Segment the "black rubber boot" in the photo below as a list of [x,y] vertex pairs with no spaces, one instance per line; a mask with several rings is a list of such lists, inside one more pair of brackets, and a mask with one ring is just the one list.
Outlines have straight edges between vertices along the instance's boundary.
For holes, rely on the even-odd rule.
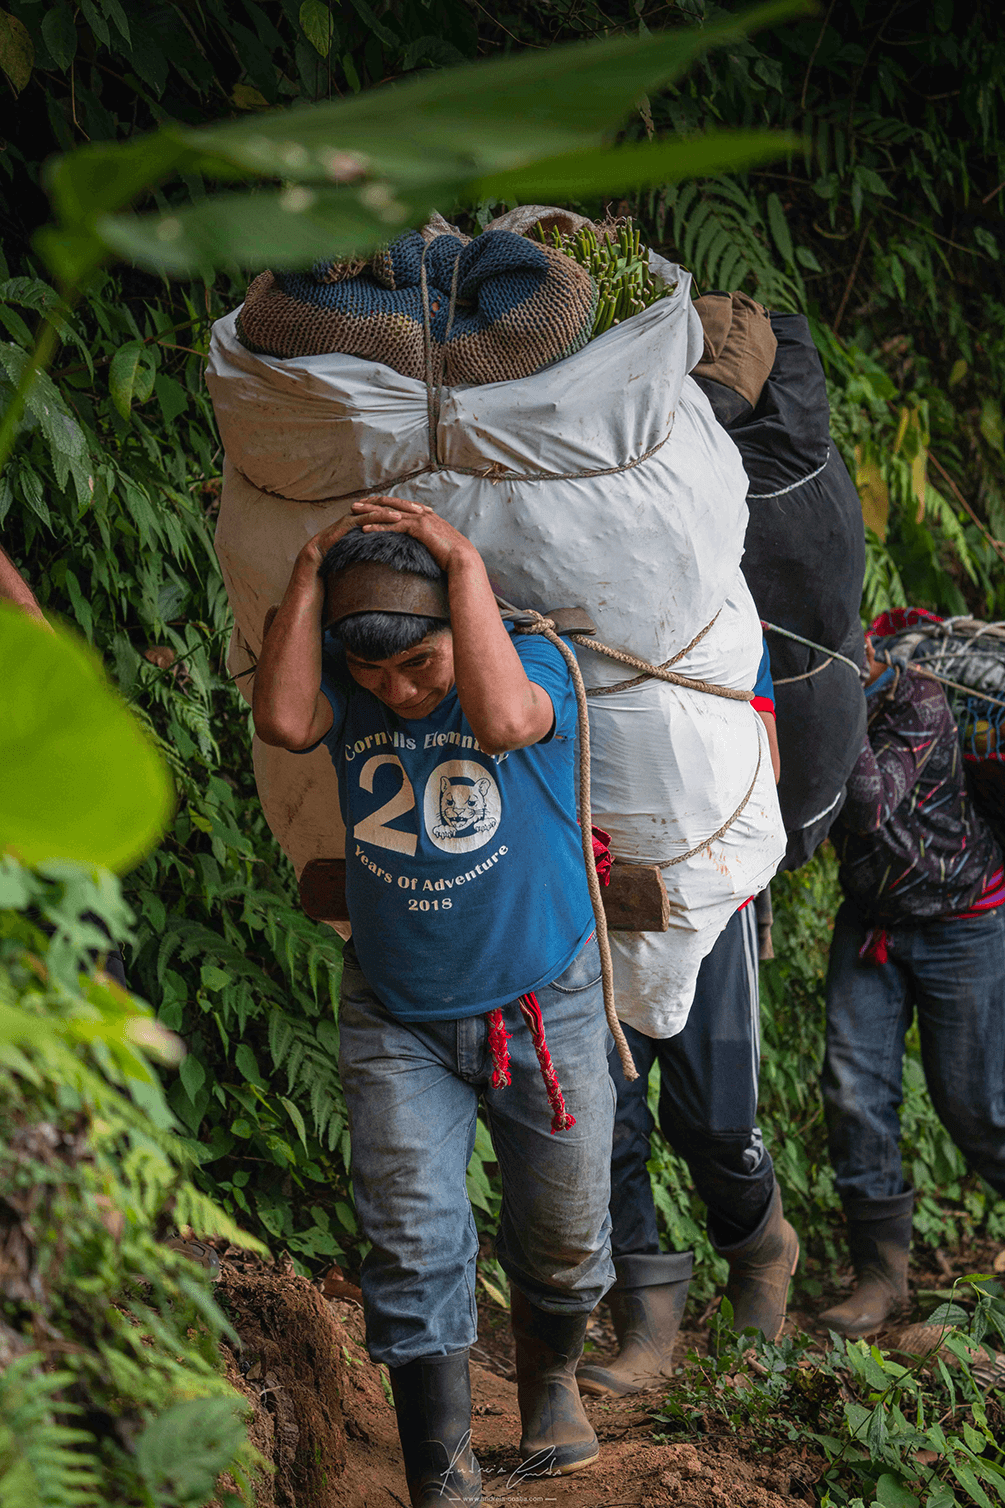
[[576,1382],[575,1367],[581,1357],[589,1313],[562,1315],[543,1311],[532,1305],[520,1291],[513,1287],[511,1317],[516,1346],[516,1372],[522,1431],[520,1446],[521,1475],[564,1475],[590,1465],[599,1456],[598,1438],[586,1415]]
[[708,1223],[709,1236],[716,1251],[729,1263],[730,1273],[724,1295],[733,1307],[733,1329],[738,1333],[748,1328],[758,1329],[770,1342],[778,1339],[785,1321],[789,1284],[798,1263],[799,1243],[796,1233],[784,1216],[779,1187],[775,1184],[767,1210],[752,1234],[739,1242],[720,1244],[716,1237],[714,1217],[710,1216]]
[[819,1314],[817,1325],[851,1338],[871,1334],[881,1329],[887,1319],[905,1307],[908,1300],[908,1274],[914,1195],[913,1189],[882,1200],[860,1201],[846,1205],[850,1255],[856,1274],[856,1286],[846,1300]]
[[389,1370],[411,1508],[447,1508],[482,1504],[480,1467],[470,1448],[471,1400],[468,1352],[421,1359]]
[[693,1252],[670,1254],[633,1254],[615,1260],[616,1284],[606,1296],[620,1348],[618,1356],[607,1365],[587,1364],[576,1375],[581,1392],[598,1396],[623,1396],[663,1385],[672,1372],[672,1353],[683,1315],[693,1264]]

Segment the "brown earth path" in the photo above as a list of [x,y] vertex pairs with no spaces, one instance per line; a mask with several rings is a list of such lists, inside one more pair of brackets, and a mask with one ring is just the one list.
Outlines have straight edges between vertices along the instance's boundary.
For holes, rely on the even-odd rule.
[[[361,1308],[350,1300],[326,1300],[307,1279],[255,1263],[224,1261],[218,1291],[242,1341],[240,1349],[227,1353],[228,1376],[252,1407],[251,1441],[276,1468],[255,1481],[260,1508],[408,1508],[394,1415],[380,1371],[366,1356]],[[794,1498],[807,1501],[807,1487],[821,1466],[790,1451],[785,1459],[762,1455],[723,1429],[692,1443],[655,1443],[661,1392],[610,1403],[591,1399],[587,1406],[602,1446],[597,1464],[566,1478],[523,1478],[518,1457],[519,1418],[509,1359],[509,1333],[498,1312],[483,1319],[482,1334],[491,1350],[480,1348],[472,1366],[473,1444],[482,1466],[486,1508],[705,1508],[791,1508]],[[593,1332],[599,1349],[612,1337],[600,1323]],[[697,1337],[691,1333],[680,1341],[681,1358]]]
[[[274,1474],[262,1473],[257,1482],[259,1508],[409,1508],[386,1376],[370,1362],[365,1349],[362,1312],[351,1284],[336,1284],[345,1296],[330,1299],[289,1267],[265,1266],[231,1249],[224,1256],[218,1293],[240,1337],[241,1347],[227,1354],[229,1378],[252,1405],[252,1442],[275,1467]],[[667,1439],[658,1416],[664,1393],[655,1391],[629,1400],[586,1402],[602,1448],[597,1464],[566,1478],[522,1478],[518,1458],[519,1421],[512,1372],[512,1344],[504,1314],[486,1306],[472,1365],[473,1443],[483,1469],[485,1508],[734,1508],[788,1508],[817,1500],[812,1487],[826,1463],[803,1445],[767,1452],[752,1426],[733,1431],[727,1418],[705,1414],[699,1433]],[[997,1249],[986,1245],[919,1262],[912,1276],[917,1292],[932,1294],[966,1272],[989,1271]],[[698,1318],[679,1340],[674,1359],[683,1364],[688,1350],[705,1351],[706,1333]],[[592,1322],[589,1340],[598,1355],[609,1352],[613,1338],[603,1307]],[[795,1309],[788,1323],[809,1325],[811,1313]],[[682,1387],[679,1372],[666,1391]],[[878,1342],[891,1345],[895,1327]]]

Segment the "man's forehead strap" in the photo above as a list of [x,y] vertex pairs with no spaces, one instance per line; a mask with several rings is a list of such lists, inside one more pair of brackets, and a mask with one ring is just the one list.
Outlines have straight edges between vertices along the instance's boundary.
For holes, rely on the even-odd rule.
[[398,570],[381,562],[367,561],[353,564],[329,576],[327,586],[329,615],[326,625],[333,626],[357,613],[382,612],[449,620],[448,596],[442,578],[430,579],[411,572]]

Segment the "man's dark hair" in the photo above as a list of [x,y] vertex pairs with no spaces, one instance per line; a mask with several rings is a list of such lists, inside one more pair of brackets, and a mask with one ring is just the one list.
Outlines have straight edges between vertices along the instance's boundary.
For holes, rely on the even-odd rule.
[[[355,614],[342,620],[331,630],[346,650],[362,660],[375,661],[391,658],[412,648],[427,636],[448,627],[448,620],[424,616],[373,611]],[[409,535],[394,533],[365,533],[360,529],[354,529],[331,547],[322,560],[318,574],[327,583],[334,574],[360,562],[376,562],[432,580],[446,578],[426,546]]]

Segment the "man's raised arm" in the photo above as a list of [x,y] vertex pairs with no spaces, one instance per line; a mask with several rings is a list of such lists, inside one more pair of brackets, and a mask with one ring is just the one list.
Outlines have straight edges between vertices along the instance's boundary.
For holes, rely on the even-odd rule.
[[396,522],[364,524],[364,529],[407,533],[423,543],[447,575],[456,691],[465,715],[482,750],[494,755],[528,746],[548,736],[554,723],[554,711],[548,693],[528,679],[501,617],[483,562],[473,543],[425,505],[384,497],[353,506],[362,510],[380,502],[388,512],[400,515]]
[[267,629],[255,672],[252,707],[256,733],[264,743],[295,751],[310,748],[320,740],[332,726],[331,706],[321,691],[323,611],[326,587],[317,572],[327,548],[357,523],[350,517],[320,532],[304,546],[296,560],[284,597]]

